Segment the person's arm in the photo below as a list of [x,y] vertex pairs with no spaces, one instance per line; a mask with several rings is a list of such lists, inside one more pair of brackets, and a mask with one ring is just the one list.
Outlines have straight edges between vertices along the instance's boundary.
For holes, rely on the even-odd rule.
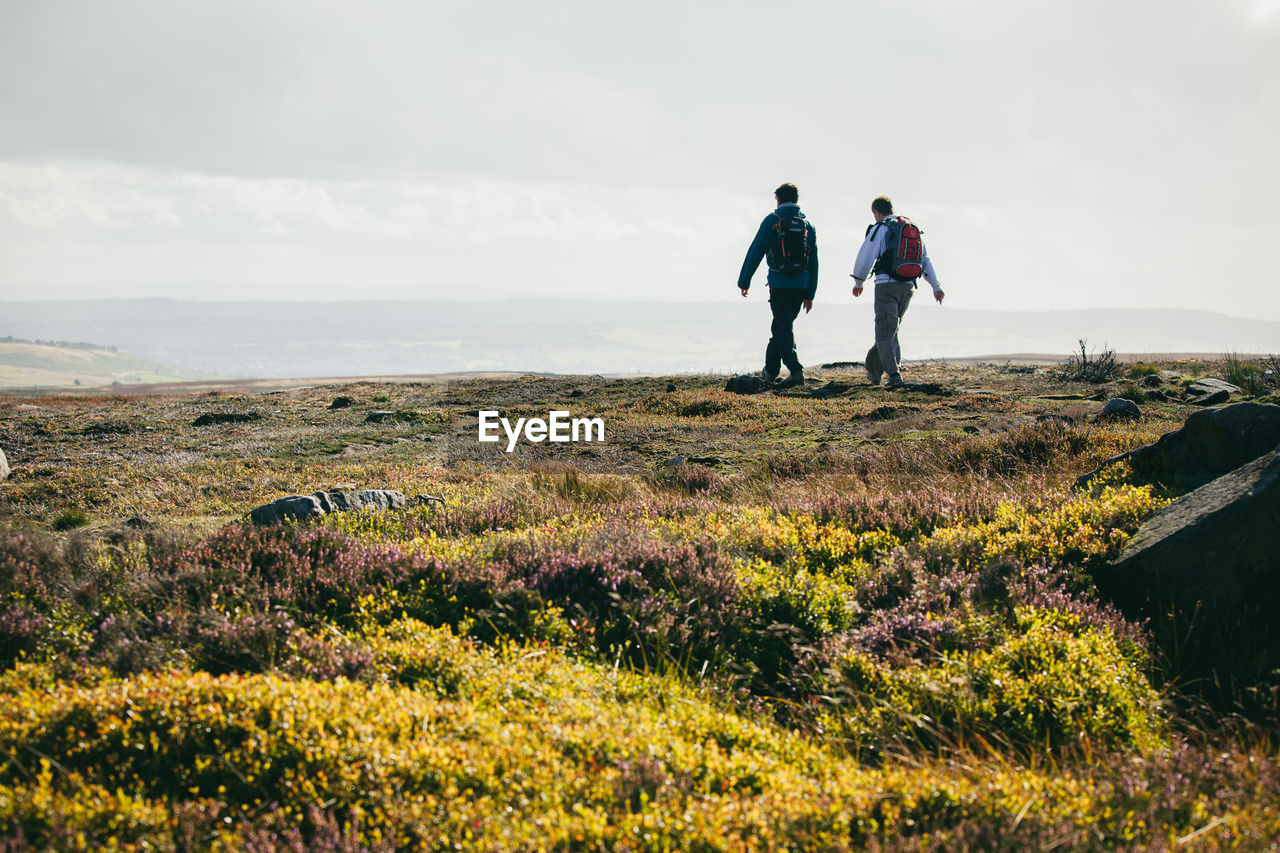
[[751,284],[751,280],[765,255],[769,244],[772,214],[763,220],[755,237],[749,247],[738,280],[738,287],[745,296]]
[[931,286],[935,300],[941,304],[945,295],[938,280],[936,273],[931,260],[928,255],[927,250],[922,243],[923,265],[923,277]]
[[863,288],[863,283],[869,275],[876,260],[882,252],[883,236],[883,230],[877,222],[868,232],[855,261],[854,269],[851,275],[855,279],[854,296],[858,296]]
[[811,242],[810,259],[808,271],[810,279],[805,301],[807,302],[806,311],[810,310],[812,302],[816,295],[819,267],[818,250],[816,236],[816,229],[811,223],[807,223],[808,231],[808,237]]

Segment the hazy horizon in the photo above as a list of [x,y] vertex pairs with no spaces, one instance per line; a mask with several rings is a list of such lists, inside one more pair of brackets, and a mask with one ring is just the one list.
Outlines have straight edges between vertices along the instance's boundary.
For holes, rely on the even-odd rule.
[[[224,376],[257,377],[345,376],[493,371],[568,373],[734,373],[760,370],[771,317],[762,297],[756,301],[663,303],[525,297],[484,302],[390,301],[299,302],[295,301],[218,302],[142,299],[0,302],[0,336],[102,344],[172,368]],[[1122,353],[1280,353],[1280,322],[1232,317],[1207,311],[1172,309],[1110,309],[1002,312],[946,307],[918,298],[904,318],[902,353],[908,361],[1031,353],[1065,356],[1076,351],[1081,337],[1095,353],[1107,348]],[[864,299],[856,304],[819,305],[796,321],[797,351],[804,364],[861,360],[872,341],[872,304]]]

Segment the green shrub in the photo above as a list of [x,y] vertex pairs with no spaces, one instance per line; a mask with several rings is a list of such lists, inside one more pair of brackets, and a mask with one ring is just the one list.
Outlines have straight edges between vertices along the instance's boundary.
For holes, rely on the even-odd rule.
[[1266,393],[1268,387],[1263,377],[1263,371],[1259,364],[1254,364],[1243,358],[1238,354],[1229,352],[1223,356],[1224,366],[1224,378],[1229,382],[1241,388],[1244,393],[1250,396],[1256,396]]
[[1128,371],[1130,377],[1135,378],[1140,378],[1152,375],[1157,375],[1161,372],[1158,366],[1142,362],[1135,362],[1129,366]]
[[62,512],[53,519],[51,523],[52,530],[63,531],[74,529],[88,525],[90,521],[89,517],[82,511],[78,509],[67,509]]
[[1136,404],[1145,405],[1146,401],[1146,396],[1144,391],[1135,383],[1131,379],[1120,384],[1115,390],[1112,395],[1113,398],[1130,400]]

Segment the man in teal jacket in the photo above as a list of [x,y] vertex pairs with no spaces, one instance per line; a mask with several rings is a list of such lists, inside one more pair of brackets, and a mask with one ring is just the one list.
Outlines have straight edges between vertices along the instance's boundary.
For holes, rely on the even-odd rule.
[[767,283],[770,293],[769,301],[773,317],[762,378],[770,382],[776,379],[784,362],[790,373],[780,387],[804,385],[803,367],[796,354],[793,324],[801,308],[809,313],[816,292],[819,265],[815,229],[798,207],[798,187],[787,182],[775,190],[776,209],[763,220],[748,250],[739,277],[738,286],[743,297],[747,297],[752,278],[762,260],[767,258],[769,268]]

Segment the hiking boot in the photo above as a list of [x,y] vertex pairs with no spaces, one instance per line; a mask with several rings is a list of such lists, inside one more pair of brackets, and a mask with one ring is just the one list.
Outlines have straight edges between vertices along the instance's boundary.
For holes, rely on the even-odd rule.
[[760,377],[765,383],[773,384],[777,379],[777,372],[771,373],[767,367],[761,370]]
[[873,385],[879,385],[883,376],[882,364],[879,355],[877,346],[873,345],[869,350],[865,359],[864,365],[869,382]]
[[786,380],[780,383],[778,387],[783,388],[789,388],[799,386],[803,386],[805,382],[804,374],[802,369],[797,369],[790,372]]
[[903,387],[906,384],[900,374],[893,374],[885,386],[890,389]]

